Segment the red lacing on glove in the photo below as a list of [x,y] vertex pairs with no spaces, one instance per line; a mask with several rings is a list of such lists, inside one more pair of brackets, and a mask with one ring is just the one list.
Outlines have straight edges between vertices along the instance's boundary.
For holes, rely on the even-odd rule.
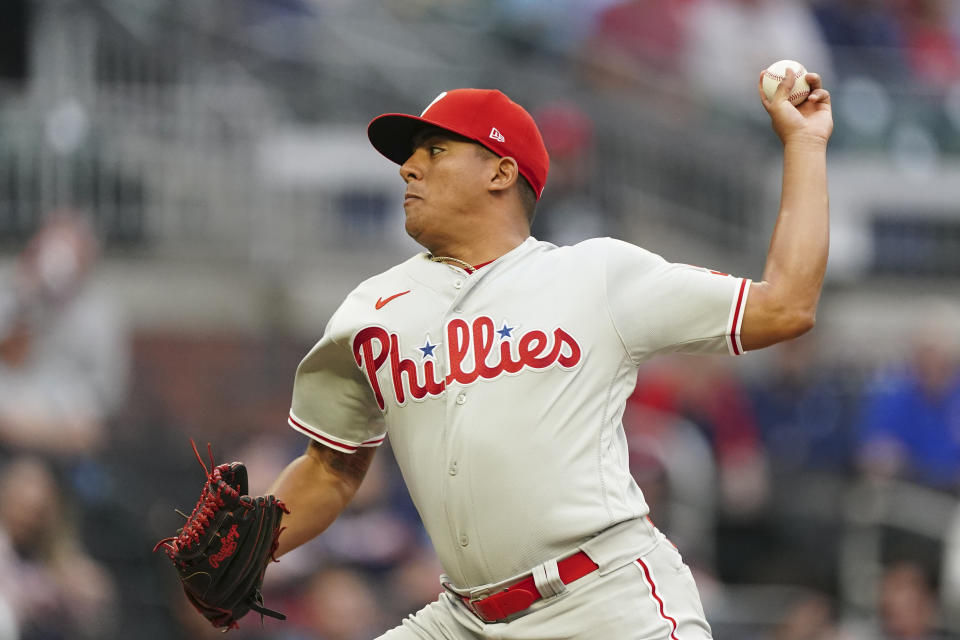
[[[239,498],[239,492],[228,483],[222,481],[222,472],[215,464],[211,444],[207,443],[210,463],[209,470],[201,457],[192,437],[190,441],[198,461],[204,470],[207,479],[197,503],[184,526],[177,535],[160,540],[154,548],[154,552],[163,547],[168,555],[172,558],[175,553],[183,549],[191,547],[206,531],[217,509],[224,506],[223,492],[235,500]],[[211,490],[216,485],[216,494]]]
[[[269,552],[269,556],[273,562],[279,562],[275,555],[275,554],[279,547],[279,536],[287,527],[280,527],[275,531]],[[285,514],[289,514],[290,512],[286,507],[284,503],[278,500],[276,504],[278,505]]]

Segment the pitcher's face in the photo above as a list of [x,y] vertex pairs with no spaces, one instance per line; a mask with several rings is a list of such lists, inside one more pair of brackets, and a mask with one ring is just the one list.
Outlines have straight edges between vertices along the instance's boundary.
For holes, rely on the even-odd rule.
[[406,232],[419,243],[429,249],[436,239],[454,234],[465,229],[465,217],[486,192],[496,159],[492,154],[483,154],[475,143],[455,140],[439,133],[429,136],[417,143],[412,153],[400,169],[400,174],[407,185],[403,207],[406,214]]

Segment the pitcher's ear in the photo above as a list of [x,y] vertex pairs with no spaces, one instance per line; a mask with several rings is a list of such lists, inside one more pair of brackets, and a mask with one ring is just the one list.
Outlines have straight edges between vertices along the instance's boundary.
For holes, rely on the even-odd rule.
[[497,158],[496,172],[491,179],[490,184],[490,189],[494,191],[505,191],[514,185],[520,177],[518,164],[515,159],[509,156]]

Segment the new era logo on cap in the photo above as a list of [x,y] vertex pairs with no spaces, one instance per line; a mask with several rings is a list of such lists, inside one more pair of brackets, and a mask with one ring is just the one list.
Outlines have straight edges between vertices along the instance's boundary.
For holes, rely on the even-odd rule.
[[499,156],[515,158],[520,174],[526,179],[539,197],[543,190],[549,169],[549,158],[540,133],[534,120],[526,110],[498,90],[468,89],[447,90],[438,95],[419,116],[398,113],[381,115],[373,120],[368,127],[368,137],[375,148],[392,161],[402,165],[411,155],[413,137],[426,126],[432,126],[458,134],[486,147]]

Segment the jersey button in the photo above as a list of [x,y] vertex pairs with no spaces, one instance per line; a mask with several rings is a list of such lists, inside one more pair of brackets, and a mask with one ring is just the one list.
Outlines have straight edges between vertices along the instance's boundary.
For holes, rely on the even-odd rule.
[[463,405],[466,401],[466,397],[464,393],[461,393],[456,396],[456,404],[461,405]]
[[461,289],[463,284],[463,281],[458,279],[454,281],[453,285],[455,289]]
[[454,460],[449,467],[449,473],[452,477],[453,476],[457,475],[458,471],[458,463]]
[[469,539],[467,535],[465,534],[460,534],[459,539],[459,544],[463,547],[465,547],[469,545]]

